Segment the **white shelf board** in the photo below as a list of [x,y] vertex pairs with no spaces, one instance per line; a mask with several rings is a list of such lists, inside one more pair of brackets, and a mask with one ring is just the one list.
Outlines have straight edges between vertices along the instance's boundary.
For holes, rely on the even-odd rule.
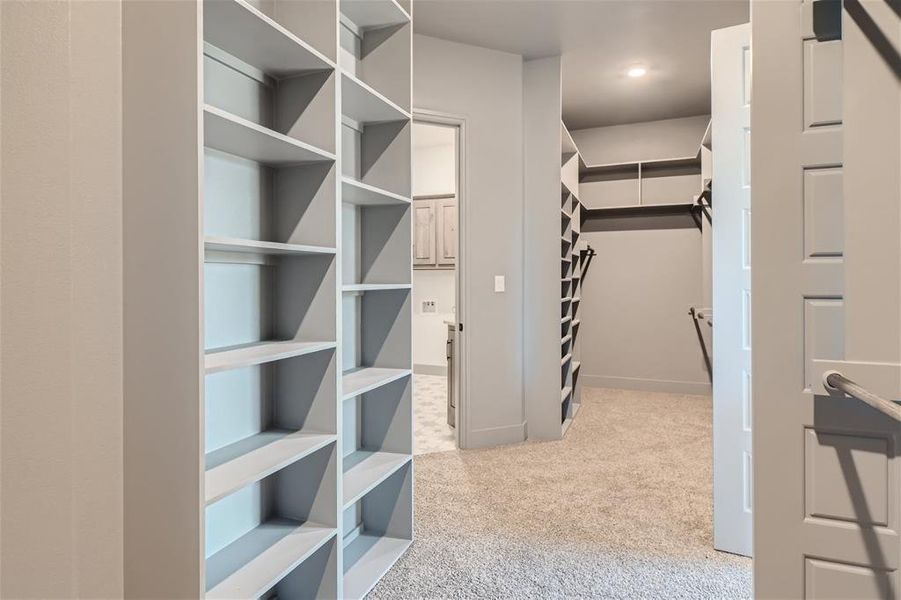
[[571,320],[571,316],[567,315],[561,319],[561,324],[564,324],[570,320]]
[[357,501],[392,474],[411,460],[411,455],[391,452],[376,452],[359,450],[352,453],[344,458],[343,491],[343,500],[345,508]]
[[575,296],[577,297],[573,297],[572,300],[573,303],[577,303],[581,301],[581,297],[579,296]]
[[336,529],[310,522],[304,523],[286,519],[273,519],[258,526],[206,560],[206,599],[258,598],[288,574],[336,534]]
[[574,319],[572,324],[574,328],[579,326],[581,322],[580,319]]
[[561,138],[562,154],[566,156],[578,153],[578,149],[570,133],[564,123],[561,120]]
[[346,400],[367,392],[412,374],[411,369],[384,368],[378,367],[365,367],[352,370],[345,371],[342,377],[343,400]]
[[382,536],[378,537],[364,534],[359,536],[346,546],[344,554],[345,571],[344,576],[344,598],[356,600],[364,597],[403,554],[411,544],[410,540]]
[[410,21],[410,16],[400,5],[396,0],[340,0],[341,14],[362,30],[405,24]]
[[334,63],[321,53],[244,0],[203,0],[203,36],[205,41],[276,78],[299,74],[304,72],[335,69]]
[[319,162],[335,161],[335,155],[293,138],[269,129],[258,124],[210,105],[204,105],[204,146],[264,164],[278,166]]
[[572,340],[572,335],[570,334],[565,335],[561,340],[561,345],[564,345]]
[[572,391],[572,387],[571,386],[567,386],[562,389],[561,394],[561,403],[566,401],[567,398],[571,395]]
[[562,435],[566,434],[569,428],[572,423],[573,418],[566,418],[563,422],[561,428],[562,426]]
[[281,430],[269,430],[249,437],[206,454],[205,487],[205,501],[208,505],[248,485],[264,478],[333,442],[338,438],[334,435]]
[[381,123],[395,121],[410,120],[411,114],[403,109],[366,83],[349,73],[342,71],[342,104],[341,109],[343,115],[361,124]]
[[561,303],[571,302],[572,300],[572,298],[568,296],[566,297],[561,298]]
[[567,353],[566,355],[562,357],[561,362],[561,366],[566,364],[572,357],[572,353]]
[[577,371],[580,367],[581,365],[581,361],[573,361],[572,364],[573,372]]
[[294,357],[335,348],[336,342],[320,341],[290,341],[268,341],[210,350],[205,353],[205,372],[208,374],[226,370],[251,366]]
[[366,206],[395,205],[409,205],[411,202],[410,198],[385,190],[376,187],[356,180],[347,176],[342,176],[342,202],[355,205]]
[[346,293],[376,291],[408,290],[412,288],[412,284],[401,284],[346,284],[342,286],[342,291]]
[[337,249],[328,247],[262,241],[216,236],[206,236],[204,240],[205,251],[234,252],[267,255],[310,255],[335,254]]

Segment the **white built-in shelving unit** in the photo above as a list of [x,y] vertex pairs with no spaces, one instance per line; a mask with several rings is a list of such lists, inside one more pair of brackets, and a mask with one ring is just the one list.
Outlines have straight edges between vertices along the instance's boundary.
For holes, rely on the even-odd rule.
[[273,0],[261,3],[238,0],[186,2],[134,2],[124,6],[124,123],[126,232],[125,271],[133,277],[126,329],[126,473],[126,591],[133,597],[274,598],[362,598],[412,542],[411,224],[411,8],[408,0]]
[[581,407],[579,314],[582,286],[582,267],[581,250],[585,245],[580,238],[583,207],[579,199],[579,174],[581,158],[573,140],[562,121],[561,68],[559,57],[526,61],[524,68],[524,88],[526,188],[526,250],[529,267],[526,277],[526,402],[527,434],[530,439],[561,439],[565,434]]

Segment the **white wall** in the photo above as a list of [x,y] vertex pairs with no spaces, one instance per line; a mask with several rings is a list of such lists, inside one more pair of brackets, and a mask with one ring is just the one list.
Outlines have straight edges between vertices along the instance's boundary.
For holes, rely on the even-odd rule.
[[709,120],[709,115],[697,116],[578,130],[570,132],[586,164],[601,164],[695,156]]
[[[447,373],[446,350],[447,328],[445,321],[455,321],[455,271],[451,269],[413,269],[413,357],[414,371],[431,374]],[[414,122],[413,129],[413,196],[456,193],[456,128]],[[435,312],[427,313],[422,310],[425,301],[435,301]]]
[[121,2],[0,2],[0,74],[2,138],[0,142],[0,323],[0,401],[2,408],[0,475],[0,598],[121,598],[123,594],[123,452],[122,355]]
[[582,321],[582,375],[583,385],[681,393],[709,393],[709,382],[692,320],[687,313],[690,306],[700,304],[702,292],[702,264],[700,250],[700,233],[695,229],[620,231],[583,233],[582,237],[597,251],[584,280],[580,313]]
[[[474,447],[521,441],[524,436],[524,419],[522,373],[523,313],[523,207],[522,58],[517,55],[416,35],[414,39],[414,107],[459,115],[466,119],[466,165],[468,214],[464,215],[463,234],[468,237],[469,253],[463,274],[469,313],[463,316],[469,354],[466,366],[469,395],[468,445]],[[506,293],[494,293],[494,275],[506,276]]]

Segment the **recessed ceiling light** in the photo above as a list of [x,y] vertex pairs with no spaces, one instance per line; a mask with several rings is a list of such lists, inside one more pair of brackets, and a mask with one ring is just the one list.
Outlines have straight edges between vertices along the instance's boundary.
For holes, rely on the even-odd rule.
[[644,76],[647,72],[646,66],[638,65],[634,65],[627,70],[628,77],[633,78],[638,78]]

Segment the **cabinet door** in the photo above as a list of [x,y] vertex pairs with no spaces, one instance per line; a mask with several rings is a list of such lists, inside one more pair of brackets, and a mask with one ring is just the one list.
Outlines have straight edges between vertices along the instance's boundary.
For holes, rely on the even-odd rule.
[[456,198],[442,199],[436,200],[437,224],[437,263],[440,265],[454,265],[456,260],[457,250],[457,205]]
[[427,266],[436,264],[436,241],[435,204],[434,200],[413,200],[413,264]]

